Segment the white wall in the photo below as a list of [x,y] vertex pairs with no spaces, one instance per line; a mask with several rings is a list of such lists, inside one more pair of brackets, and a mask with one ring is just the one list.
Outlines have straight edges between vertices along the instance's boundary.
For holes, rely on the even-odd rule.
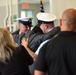
[[57,17],[58,18],[55,22],[55,26],[57,26],[61,23],[59,22],[63,11],[69,8],[75,8],[76,10],[76,0],[49,0],[50,2],[50,7],[51,13],[55,14]]
[[50,11],[50,3],[44,3],[44,9],[46,13],[49,13]]
[[69,8],[75,8],[76,10],[76,0],[52,0],[52,13],[56,14],[59,20],[61,17],[61,15],[63,11]]
[[6,15],[6,11],[5,6],[0,6],[0,27],[3,28],[4,26],[4,19]]

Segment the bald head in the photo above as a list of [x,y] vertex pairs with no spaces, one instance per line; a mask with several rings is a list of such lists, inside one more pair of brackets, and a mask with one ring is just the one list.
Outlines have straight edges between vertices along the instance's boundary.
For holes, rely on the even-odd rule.
[[72,28],[76,27],[76,10],[74,9],[68,9],[64,11],[62,15],[62,25],[63,25],[70,29],[71,28]]

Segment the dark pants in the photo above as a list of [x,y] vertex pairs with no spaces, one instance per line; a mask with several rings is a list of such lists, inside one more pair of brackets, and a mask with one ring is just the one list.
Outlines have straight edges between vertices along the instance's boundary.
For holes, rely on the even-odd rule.
[[34,62],[33,64],[29,66],[29,68],[31,75],[34,75]]

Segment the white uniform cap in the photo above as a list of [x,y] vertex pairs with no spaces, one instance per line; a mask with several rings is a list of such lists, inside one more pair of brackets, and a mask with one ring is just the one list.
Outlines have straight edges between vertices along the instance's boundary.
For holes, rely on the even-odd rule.
[[31,27],[32,25],[32,19],[34,18],[30,17],[27,17],[23,18],[17,18],[16,20],[20,21],[18,22],[21,23],[26,26],[27,25]]
[[31,17],[26,17],[24,18],[17,18],[16,20],[28,21],[30,19],[34,19]]
[[37,19],[41,21],[45,22],[49,23],[47,22],[52,22],[56,20],[58,18],[56,16],[50,13],[38,13],[37,15]]

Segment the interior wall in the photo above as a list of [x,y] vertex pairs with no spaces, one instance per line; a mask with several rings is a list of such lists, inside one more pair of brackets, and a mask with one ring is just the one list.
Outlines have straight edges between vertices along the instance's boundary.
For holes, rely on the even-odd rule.
[[55,14],[57,16],[57,20],[55,22],[55,26],[59,26],[60,24],[60,19],[63,11],[69,8],[75,8],[76,10],[76,0],[49,0],[50,4],[50,7],[51,13]]
[[4,6],[0,6],[0,27],[3,28],[4,26],[4,19],[6,15],[6,7]]
[[[6,6],[0,6],[0,11],[1,9],[0,14],[0,27],[3,28],[4,26],[4,20],[6,16]],[[16,10],[17,12],[16,5],[13,5],[13,10],[12,14],[15,15],[17,15],[17,13]]]
[[46,2],[48,3],[44,3],[44,9],[46,13],[49,13],[50,11],[50,3]]
[[52,11],[56,16],[57,14],[58,19],[62,18],[61,17],[62,12],[67,9],[70,8],[75,8],[76,10],[76,0],[52,0]]
[[[8,1],[8,0],[2,0],[2,1],[0,1],[0,26],[2,28],[4,27],[4,20],[6,16],[6,1]],[[17,0],[12,0],[12,15],[17,15],[18,16],[17,14],[18,14],[17,11],[19,10],[17,8],[18,3]],[[9,5],[8,6],[10,5],[10,2],[7,2]],[[10,10],[9,11],[10,11]],[[9,13],[10,13],[10,12]],[[12,17],[13,17],[13,16]]]

